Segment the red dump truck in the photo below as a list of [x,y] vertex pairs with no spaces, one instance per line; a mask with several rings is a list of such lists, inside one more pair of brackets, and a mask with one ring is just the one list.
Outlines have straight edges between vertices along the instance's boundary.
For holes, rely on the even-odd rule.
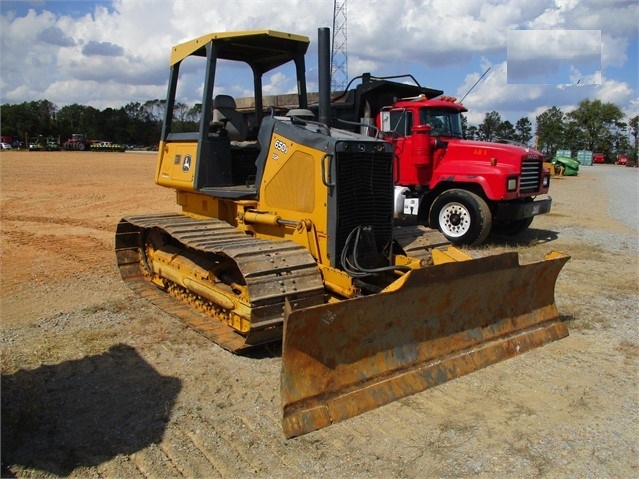
[[438,229],[453,243],[474,245],[482,243],[491,231],[500,234],[515,235],[528,228],[536,215],[550,212],[552,199],[548,197],[550,173],[544,166],[544,156],[531,148],[509,141],[486,142],[464,140],[462,133],[462,114],[468,110],[454,98],[443,96],[443,91],[420,86],[412,76],[408,75],[415,85],[395,81],[365,74],[357,87],[335,98],[332,104],[333,121],[337,123],[349,121],[354,125],[374,131],[393,144],[395,153],[395,216],[398,221],[416,221]]

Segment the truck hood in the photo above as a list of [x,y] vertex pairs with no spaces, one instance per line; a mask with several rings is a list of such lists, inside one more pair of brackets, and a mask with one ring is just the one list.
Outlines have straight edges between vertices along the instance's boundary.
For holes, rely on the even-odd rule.
[[441,137],[441,140],[448,143],[447,149],[447,153],[457,155],[462,154],[467,158],[484,159],[488,160],[493,157],[497,158],[501,162],[513,162],[518,165],[522,158],[543,160],[543,156],[539,151],[523,146],[515,144],[477,141],[465,140],[454,138]]

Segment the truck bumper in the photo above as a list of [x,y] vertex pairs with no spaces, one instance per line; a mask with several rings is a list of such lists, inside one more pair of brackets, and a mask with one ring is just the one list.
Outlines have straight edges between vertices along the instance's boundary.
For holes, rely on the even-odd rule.
[[500,220],[517,220],[532,217],[540,214],[544,214],[549,212],[551,208],[552,198],[548,197],[547,199],[524,203],[503,203],[497,204],[493,217]]

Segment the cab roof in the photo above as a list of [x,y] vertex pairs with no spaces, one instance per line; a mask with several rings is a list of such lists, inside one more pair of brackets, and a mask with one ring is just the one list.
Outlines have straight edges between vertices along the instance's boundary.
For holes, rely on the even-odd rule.
[[310,41],[308,37],[299,35],[271,30],[256,30],[252,31],[243,31],[216,33],[207,34],[173,47],[170,59],[170,67],[190,56],[206,56],[206,45],[211,43],[217,46],[218,50],[217,58],[238,61],[243,61],[265,73],[290,61],[293,56],[306,53]]

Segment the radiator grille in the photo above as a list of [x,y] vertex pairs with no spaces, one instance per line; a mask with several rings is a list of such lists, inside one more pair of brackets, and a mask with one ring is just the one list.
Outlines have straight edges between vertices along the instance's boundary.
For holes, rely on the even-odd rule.
[[348,236],[353,229],[361,225],[368,225],[373,227],[376,247],[380,253],[389,243],[392,235],[393,213],[392,153],[382,152],[368,153],[342,152],[337,155],[336,161],[337,179],[336,183],[337,191],[337,219],[336,250],[338,259],[342,251]]
[[524,160],[522,163],[522,169],[520,185],[520,193],[533,193],[539,191],[540,187],[542,164],[540,161],[532,160]]

